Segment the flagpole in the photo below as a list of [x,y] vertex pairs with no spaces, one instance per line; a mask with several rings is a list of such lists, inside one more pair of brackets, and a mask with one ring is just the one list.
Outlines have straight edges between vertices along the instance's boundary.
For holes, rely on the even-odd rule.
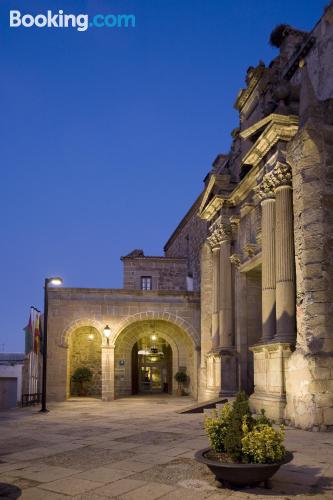
[[47,369],[47,331],[48,309],[48,289],[49,279],[45,277],[44,286],[44,313],[43,344],[43,349],[42,372],[42,406],[40,412],[45,413],[49,411],[46,406],[46,391]]

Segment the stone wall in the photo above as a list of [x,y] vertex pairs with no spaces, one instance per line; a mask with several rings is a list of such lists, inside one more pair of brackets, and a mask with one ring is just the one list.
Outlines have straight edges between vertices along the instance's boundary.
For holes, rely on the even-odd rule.
[[289,148],[289,160],[293,168],[296,270],[297,282],[297,342],[296,349],[289,359],[287,381],[287,418],[296,425],[306,428],[333,426],[333,339],[332,335],[333,291],[333,262],[332,258],[333,244],[333,221],[332,217],[333,201],[333,139],[333,127],[310,119],[301,130]]
[[333,42],[333,7],[331,3],[324,16],[313,31],[316,41],[315,46],[293,79],[301,84],[300,120],[301,126],[297,135],[289,146],[288,153],[288,160],[292,167],[293,181],[294,224],[297,285],[297,343],[295,351],[289,358],[286,384],[287,396],[287,419],[295,425],[308,429],[325,429],[333,426],[333,341],[332,328],[333,306],[333,120],[333,81],[332,64]]
[[207,236],[207,223],[199,218],[197,214],[201,197],[200,197],[191,208],[177,228],[164,247],[166,257],[172,258],[177,257],[185,257],[187,260],[187,274],[193,275],[193,288],[196,292],[200,290],[200,257],[201,247]]
[[[76,369],[84,367],[90,369],[93,375],[91,382],[87,383],[87,396],[101,396],[101,337],[98,331],[94,328],[87,327],[83,327],[76,330],[71,337],[69,344],[69,369],[70,377],[71,379]],[[70,389],[71,395],[78,395],[77,387],[71,380]]]
[[187,275],[187,264],[186,259],[180,258],[150,257],[133,257],[127,256],[122,259],[124,267],[124,288],[130,290],[141,290],[141,277],[149,275],[152,279],[152,290],[181,290],[185,291],[187,287],[186,279]]

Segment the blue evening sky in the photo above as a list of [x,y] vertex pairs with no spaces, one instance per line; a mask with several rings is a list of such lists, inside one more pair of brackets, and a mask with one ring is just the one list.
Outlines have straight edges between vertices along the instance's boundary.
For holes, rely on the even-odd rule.
[[[119,258],[135,248],[143,248],[147,255],[161,254],[164,243],[201,190],[203,179],[217,154],[229,151],[230,131],[239,123],[233,104],[239,90],[244,84],[245,70],[262,59],[267,63],[278,53],[268,45],[269,32],[282,21],[308,31],[319,18],[328,0],[149,0],[2,0],[0,5],[1,87],[0,151],[2,168],[0,193],[1,246],[0,351],[23,351],[23,327],[27,323],[30,304],[42,309],[44,276],[61,275],[67,287],[122,287],[122,267]],[[9,9],[35,14],[62,9],[67,13],[126,13],[136,15],[136,29],[91,29],[81,33],[71,29],[9,28]]]

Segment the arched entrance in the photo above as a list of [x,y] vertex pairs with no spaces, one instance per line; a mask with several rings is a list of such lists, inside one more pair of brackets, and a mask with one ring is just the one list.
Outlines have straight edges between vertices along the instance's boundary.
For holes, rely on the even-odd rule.
[[187,393],[196,397],[197,389],[197,353],[194,341],[185,330],[171,322],[163,320],[139,320],[128,325],[118,334],[115,340],[114,363],[114,375],[115,397],[127,396],[133,394],[143,393],[147,394],[162,393],[176,394],[177,385],[174,381],[174,377],[177,371],[185,371],[188,376]]
[[[89,326],[84,326],[78,328],[71,333],[68,344],[68,360],[67,393],[68,397],[75,396],[80,396],[101,397],[102,391],[102,377],[101,354],[101,336],[96,328]],[[76,371],[82,368],[89,369],[92,375],[91,380],[84,383],[83,388],[73,381],[73,376]]]
[[155,334],[151,334],[153,335],[140,338],[134,345],[132,349],[132,394],[142,393],[146,394],[167,393],[172,394],[172,350],[170,344],[162,337]]

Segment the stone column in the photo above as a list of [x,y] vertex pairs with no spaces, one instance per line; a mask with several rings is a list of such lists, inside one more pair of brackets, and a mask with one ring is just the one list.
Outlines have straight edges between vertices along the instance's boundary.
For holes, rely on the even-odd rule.
[[219,335],[219,305],[220,283],[220,248],[216,247],[212,248],[213,258],[213,276],[212,305],[212,347],[214,348],[218,347],[220,342]]
[[276,221],[275,210],[274,187],[272,174],[270,173],[265,175],[263,180],[259,188],[258,193],[262,200],[261,204],[262,206],[262,336],[261,343],[269,343],[273,338],[276,332],[276,288],[275,257],[275,225]]
[[[286,398],[286,373],[291,350],[290,344],[295,337],[295,292],[293,238],[293,216],[291,190],[291,174],[286,165],[277,161],[272,171],[265,175],[259,193],[262,197],[262,235],[263,329],[263,334],[260,344],[255,346],[251,349],[254,354],[254,375],[255,391],[250,399],[251,407],[257,411],[262,408],[266,409],[267,416],[277,421],[283,420],[285,416]],[[275,200],[271,197],[275,194]]]
[[220,258],[220,290],[219,313],[219,333],[220,347],[225,348],[229,348],[233,346],[233,323],[232,300],[232,287],[230,253],[231,243],[231,226],[225,223],[221,227],[220,231],[221,235]]
[[114,378],[114,346],[108,345],[103,345],[102,348],[102,401],[111,401],[115,399]]
[[219,395],[233,395],[237,390],[237,358],[234,343],[233,320],[233,296],[232,273],[232,266],[230,261],[232,232],[231,225],[228,217],[222,215],[216,227],[216,231],[220,246],[220,269],[219,302],[219,341],[218,354],[220,361],[220,386]]
[[296,311],[296,305],[295,301],[296,297],[294,245],[293,218],[293,208],[291,178],[291,170],[288,164],[278,162],[274,169],[276,184],[275,194],[276,196],[276,229],[275,236],[276,258],[276,334],[274,340],[280,342],[291,343],[295,343],[296,339],[296,323],[295,319]]
[[220,342],[219,335],[219,308],[220,286],[220,239],[215,227],[213,226],[211,229],[211,234],[208,241],[212,249],[212,331],[211,335],[212,341],[212,348],[214,349],[218,347]]

